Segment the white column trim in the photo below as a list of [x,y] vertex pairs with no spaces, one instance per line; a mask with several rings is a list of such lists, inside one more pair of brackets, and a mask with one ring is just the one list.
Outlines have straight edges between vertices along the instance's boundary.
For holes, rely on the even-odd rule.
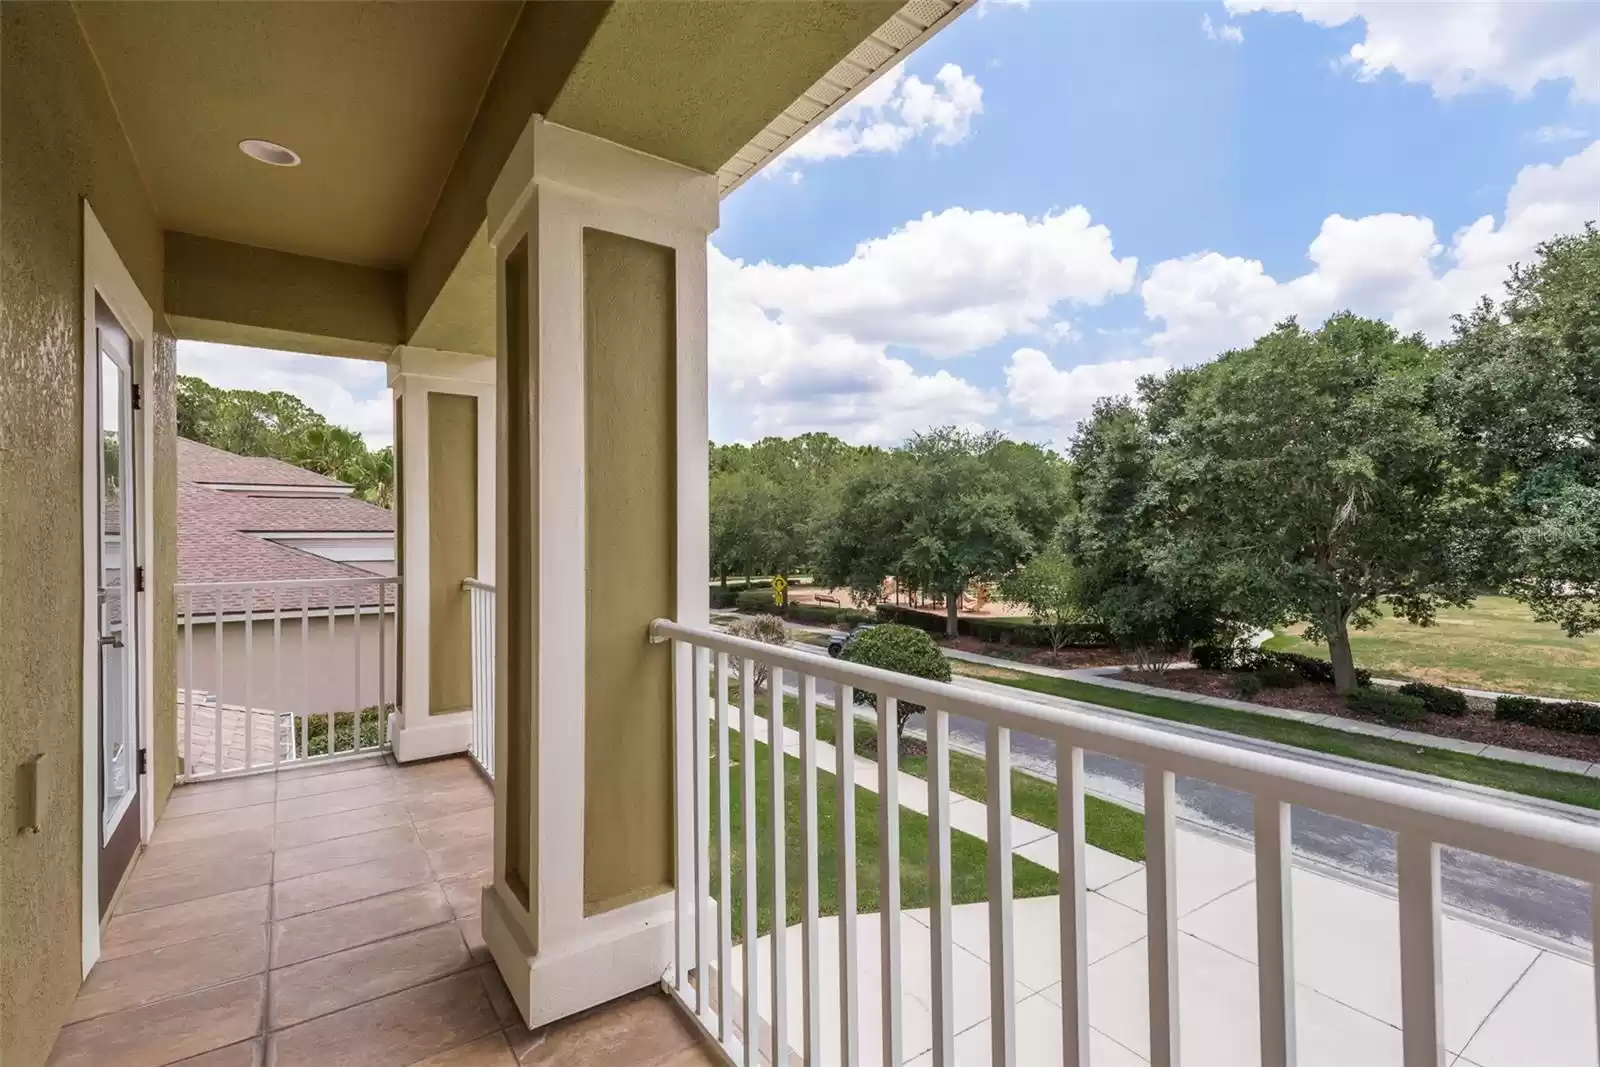
[[[599,915],[584,915],[585,681],[585,616],[571,607],[585,598],[585,351],[583,231],[591,227],[669,248],[674,251],[676,300],[677,554],[676,615],[684,623],[705,624],[709,619],[706,239],[717,224],[716,178],[534,117],[527,126],[489,197],[489,227],[503,286],[504,257],[526,233],[529,239],[530,306],[537,309],[532,345],[537,355],[539,541],[537,797],[535,914],[537,951],[527,956],[513,936],[488,937],[490,947],[531,1027],[659,980],[674,951],[673,893],[669,892]],[[519,909],[505,908],[497,920],[509,923]]]
[[395,446],[403,468],[404,494],[398,519],[404,532],[405,558],[400,574],[402,594],[407,605],[400,642],[404,665],[399,711],[391,737],[396,757],[403,762],[466,751],[471,741],[471,711],[432,716],[429,705],[429,661],[431,628],[429,522],[429,395],[436,392],[472,396],[477,400],[477,533],[475,578],[493,582],[495,533],[495,359],[481,356],[400,345],[388,363],[388,381],[403,414]]
[[[129,334],[134,382],[145,392],[145,403],[134,413],[136,512],[133,565],[145,567],[145,592],[136,594],[135,608],[140,736],[145,747],[154,748],[153,691],[154,590],[171,577],[160,574],[153,565],[153,445],[150,413],[153,373],[154,315],[86,198],[83,202],[82,376],[82,519],[83,523],[82,622],[82,744],[81,970],[85,977],[100,956],[99,881],[99,769],[100,747],[98,680],[99,658],[97,592],[98,486],[93,475],[99,464],[100,413],[96,401],[99,375],[95,299],[102,298]],[[154,758],[139,781],[141,842],[148,842],[154,823]]]

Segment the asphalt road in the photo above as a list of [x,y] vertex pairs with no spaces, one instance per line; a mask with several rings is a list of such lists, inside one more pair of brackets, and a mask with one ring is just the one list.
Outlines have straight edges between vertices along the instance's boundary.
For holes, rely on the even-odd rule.
[[[1446,905],[1531,933],[1575,945],[1589,945],[1592,935],[1590,886],[1586,883],[1466,851],[1446,847],[1441,853],[1441,888]],[[1297,805],[1291,815],[1292,842],[1298,855],[1370,882],[1393,887],[1396,879],[1395,836],[1392,832]],[[1175,780],[1180,819],[1249,842],[1253,826],[1253,801],[1249,794],[1181,775]],[[1136,809],[1142,808],[1143,766],[1113,757],[1085,753],[1088,791]],[[1053,778],[1055,774],[1054,743],[1041,737],[1012,733],[1013,760],[1019,765]],[[975,720],[952,716],[950,723],[951,742],[972,752],[983,751],[987,727]],[[819,696],[833,702],[832,685],[819,681]],[[958,678],[955,683],[983,689],[985,685]],[[921,731],[919,716],[907,728]],[[1238,738],[1239,744],[1258,748],[1254,742]]]

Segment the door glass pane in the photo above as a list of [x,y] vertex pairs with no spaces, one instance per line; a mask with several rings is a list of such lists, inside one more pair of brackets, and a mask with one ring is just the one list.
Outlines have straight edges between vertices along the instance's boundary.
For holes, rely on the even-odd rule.
[[110,833],[135,785],[134,735],[131,729],[132,693],[129,683],[131,671],[131,606],[127,603],[123,561],[132,558],[127,504],[130,498],[127,473],[131,464],[128,427],[130,411],[126,373],[116,360],[101,354],[101,566],[100,582],[101,618],[102,759],[105,830]]

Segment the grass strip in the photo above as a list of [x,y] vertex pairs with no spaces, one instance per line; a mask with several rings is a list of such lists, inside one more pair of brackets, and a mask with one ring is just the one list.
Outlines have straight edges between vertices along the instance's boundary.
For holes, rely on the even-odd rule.
[[[757,915],[758,936],[769,933],[774,923],[771,837],[773,759],[769,745],[758,741],[755,746]],[[797,924],[802,918],[804,857],[801,833],[801,767],[797,757],[784,756],[784,784],[786,889],[785,925]],[[859,914],[880,911],[878,795],[857,785],[855,797],[857,904]],[[836,823],[837,789],[835,775],[818,768],[818,852],[819,912],[826,917],[839,914],[839,878]],[[901,909],[929,907],[928,826],[926,817],[904,808],[899,812]],[[742,751],[738,731],[730,731],[730,881],[734,940],[742,941],[745,867]],[[987,844],[962,832],[951,831],[951,896],[955,905],[987,900]],[[1060,886],[1055,872],[1013,855],[1014,898],[1020,899],[1057,893]],[[711,774],[710,870],[719,871],[720,784],[716,774]],[[718,878],[712,874],[712,897],[719,897]],[[713,731],[711,750],[715,755],[716,739]]]
[[1339,729],[1265,715],[1122,690],[1074,680],[952,661],[954,673],[1029,691],[1061,697],[1300,748],[1593,809],[1600,809],[1600,780],[1554,770],[1346,732]]

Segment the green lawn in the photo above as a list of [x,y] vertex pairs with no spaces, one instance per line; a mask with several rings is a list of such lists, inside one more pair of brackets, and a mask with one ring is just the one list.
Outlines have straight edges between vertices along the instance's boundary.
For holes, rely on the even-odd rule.
[[[759,936],[771,932],[773,922],[772,855],[770,843],[772,760],[767,744],[756,743],[757,919]],[[798,923],[802,918],[804,862],[801,828],[801,767],[797,757],[784,757],[786,925]],[[880,889],[878,795],[858,786],[855,792],[857,904],[860,913],[878,912]],[[901,908],[929,906],[928,829],[926,817],[903,808],[899,811]],[[818,858],[820,914],[838,915],[839,869],[836,834],[836,776],[820,769],[817,773],[819,830]],[[737,730],[730,732],[730,878],[734,939],[742,941],[744,898],[743,883],[746,860],[743,844],[742,750]],[[954,904],[987,900],[987,845],[969,834],[951,832],[951,893]],[[1022,858],[1013,857],[1014,897],[1023,898],[1058,893],[1057,874]],[[719,783],[714,772],[711,777],[712,836],[710,845],[712,895],[717,898]]]
[[[1489,690],[1519,692],[1575,699],[1600,700],[1600,636],[1568,639],[1557,625],[1535,621],[1525,605],[1504,596],[1480,597],[1470,608],[1442,610],[1435,626],[1417,627],[1401,619],[1384,617],[1371,628],[1351,634],[1355,662],[1379,675]],[[1327,658],[1326,646],[1303,640],[1301,625],[1270,639],[1265,647]]]
[[1540,768],[1412,745],[1269,716],[1119,690],[1071,680],[953,661],[953,672],[1025,690],[1053,695],[1321,752],[1600,810],[1600,780]]
[[[1145,859],[1142,814],[1093,796],[1085,797],[1085,832],[1087,843],[1136,861]],[[1012,774],[1012,813],[1028,821],[1053,829],[1057,828],[1057,801],[1055,784],[1014,768]],[[950,751],[950,780],[952,792],[986,803],[987,796],[986,768],[983,759],[960,752]],[[855,752],[876,760],[877,730],[875,723],[855,719]],[[817,707],[817,739],[835,745],[838,737],[838,716],[832,708]],[[927,778],[927,758],[923,756],[901,758],[900,768],[920,778]],[[799,704],[795,697],[784,698],[784,719],[787,726],[798,729],[800,724]],[[756,697],[756,713],[765,719],[770,713],[770,697],[764,692]],[[737,690],[730,686],[730,699],[737,703]]]

